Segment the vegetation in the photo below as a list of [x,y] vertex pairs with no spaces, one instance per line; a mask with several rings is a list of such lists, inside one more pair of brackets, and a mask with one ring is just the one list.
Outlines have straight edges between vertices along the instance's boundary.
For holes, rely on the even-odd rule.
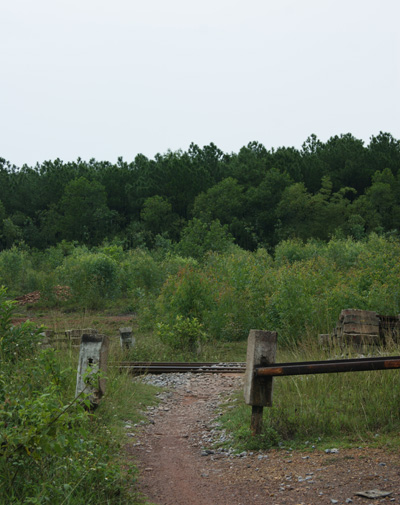
[[[400,394],[398,386],[398,371],[380,371],[299,376],[274,378],[273,407],[264,409],[263,429],[261,435],[253,437],[250,432],[251,407],[244,404],[242,392],[229,400],[234,407],[226,410],[220,419],[222,426],[234,436],[231,442],[238,451],[268,449],[275,447],[288,449],[317,450],[351,446],[375,446],[398,450],[400,443],[398,435],[400,427],[400,419],[398,405]],[[329,355],[317,347],[314,342],[306,341],[300,347],[291,350],[279,348],[279,361],[284,362],[328,359]],[[399,355],[398,345],[390,349],[385,348],[377,351]],[[354,356],[354,349],[348,349],[346,355]],[[342,355],[344,349],[337,349],[338,354]]]
[[[17,504],[136,503],[131,489],[134,478],[118,460],[118,448],[124,421],[138,419],[138,405],[154,401],[154,392],[110,371],[107,396],[93,417],[74,398],[76,356],[40,349],[38,331],[30,322],[14,326],[15,297],[37,291],[41,300],[20,310],[53,329],[60,329],[61,318],[81,319],[80,327],[104,325],[105,331],[114,335],[119,323],[107,326],[104,313],[130,314],[137,345],[124,358],[140,360],[244,360],[247,334],[251,328],[278,330],[280,359],[285,361],[323,358],[316,347],[318,333],[330,333],[342,308],[370,309],[388,315],[400,313],[400,240],[398,226],[400,215],[400,142],[382,131],[366,145],[349,134],[336,136],[323,143],[312,134],[299,150],[284,147],[269,151],[255,141],[234,154],[224,154],[214,145],[157,155],[152,161],[139,154],[133,162],[47,161],[34,167],[17,168],[0,158],[0,287],[0,399],[0,503]],[[267,410],[264,434],[256,439],[249,437],[249,408],[239,405],[223,417],[225,426],[235,433],[237,445],[249,448],[323,443],[340,438],[357,444],[377,442],[392,444],[400,425],[396,372],[276,379],[275,406]]]
[[230,241],[249,251],[263,247],[269,251],[281,241],[292,238],[328,240],[333,235],[360,239],[371,232],[389,232],[397,234],[400,211],[400,142],[389,133],[380,132],[366,144],[349,133],[331,137],[325,144],[312,134],[299,149],[283,147],[268,150],[259,142],[251,142],[237,153],[225,154],[213,144],[202,147],[191,144],[188,150],[157,154],[152,160],[140,154],[130,163],[121,158],[114,164],[93,159],[88,161],[64,162],[58,159],[19,168],[0,157],[0,250],[23,244],[43,250],[64,240],[92,247],[107,241],[116,241],[126,248],[165,246],[184,256],[201,257],[206,250],[225,250]]
[[[29,323],[24,323],[17,327],[12,327],[13,303],[7,300],[3,288],[0,292],[0,351],[1,355],[0,392],[0,503],[15,504],[44,504],[49,503],[70,505],[102,503],[113,504],[136,504],[132,488],[135,478],[135,468],[126,461],[118,461],[118,448],[123,424],[128,420],[138,422],[138,406],[154,401],[149,386],[135,385],[124,375],[109,373],[109,392],[94,416],[88,412],[84,395],[79,401],[74,399],[74,390],[76,375],[76,358],[59,354],[49,349],[40,349],[39,331]],[[130,402],[126,401],[127,395],[131,395]]]
[[[170,343],[171,349],[192,351],[206,341],[213,343],[243,341],[251,328],[278,330],[280,343],[299,343],[308,336],[316,338],[319,333],[329,333],[335,325],[338,315],[343,308],[356,308],[372,310],[388,315],[400,313],[400,242],[397,238],[372,234],[359,242],[351,238],[336,238],[327,242],[311,240],[304,243],[297,239],[286,240],[277,245],[273,257],[264,248],[253,252],[243,250],[233,245],[226,252],[208,252],[200,260],[179,256],[160,248],[149,251],[142,249],[124,251],[122,246],[108,245],[90,249],[65,242],[42,252],[16,247],[0,252],[0,282],[8,288],[10,297],[37,290],[42,292],[41,306],[74,310],[78,307],[82,310],[115,308],[120,312],[127,312],[135,316],[135,324],[141,333],[158,330],[163,344]],[[69,286],[69,298],[58,297],[53,286]],[[192,335],[186,343],[177,334]],[[176,341],[167,336],[173,330]]]

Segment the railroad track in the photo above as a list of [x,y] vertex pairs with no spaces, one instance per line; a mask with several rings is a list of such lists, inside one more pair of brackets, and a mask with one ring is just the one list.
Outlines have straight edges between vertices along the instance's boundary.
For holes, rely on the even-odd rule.
[[118,367],[121,371],[125,370],[135,375],[139,375],[149,373],[153,374],[172,373],[183,373],[187,372],[196,373],[245,373],[246,363],[242,362],[132,362],[125,361],[111,364],[111,366]]

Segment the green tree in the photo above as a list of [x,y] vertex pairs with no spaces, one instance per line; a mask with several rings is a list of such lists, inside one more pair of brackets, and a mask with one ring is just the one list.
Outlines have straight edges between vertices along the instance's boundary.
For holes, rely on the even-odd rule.
[[83,177],[70,181],[66,187],[60,203],[60,209],[63,215],[62,221],[63,229],[63,237],[68,240],[74,240],[91,245],[95,245],[99,243],[112,232],[113,221],[117,218],[116,213],[111,211],[107,205],[107,198],[105,189],[103,185],[96,181],[90,181]]
[[362,140],[356,138],[349,133],[332,137],[318,149],[318,155],[326,167],[325,174],[330,176],[333,186],[333,191],[338,191],[343,187],[353,187],[357,192],[357,194],[362,194],[366,188],[370,185],[373,172],[366,164],[366,157],[367,151]]
[[378,171],[382,171],[386,168],[389,168],[394,175],[398,174],[400,167],[400,140],[395,139],[390,133],[381,132],[376,136],[372,136],[367,149],[367,162],[371,173]]
[[388,168],[380,172],[376,172],[373,177],[372,185],[366,190],[365,197],[359,202],[357,206],[366,223],[369,230],[374,230],[378,231],[381,229],[387,231],[399,229],[400,217],[400,184],[398,178],[394,177],[390,169]]
[[198,195],[195,200],[193,208],[193,214],[194,216],[207,222],[217,219],[223,224],[230,224],[234,217],[238,217],[243,216],[245,200],[244,196],[243,187],[239,185],[238,181],[234,178],[228,177],[209,189],[205,192]]
[[172,238],[176,238],[179,224],[179,216],[172,212],[172,206],[168,200],[164,197],[158,195],[150,197],[145,200],[141,213],[141,218],[144,224],[145,229],[151,233],[153,237],[164,234]]
[[233,155],[230,164],[230,174],[242,185],[246,188],[260,184],[265,174],[266,170],[270,167],[271,159],[271,155],[263,145],[258,142],[253,141],[246,146],[241,148],[237,155]]
[[275,245],[276,241],[275,232],[275,228],[277,220],[277,207],[282,196],[283,191],[293,183],[287,173],[280,172],[277,168],[272,168],[266,172],[262,181],[258,186],[249,188],[246,194],[246,215],[253,229],[261,242],[271,245]]
[[233,238],[225,224],[224,226],[217,220],[210,223],[206,223],[194,217],[183,230],[181,234],[181,240],[176,246],[176,252],[181,255],[187,257],[191,257],[199,260],[203,258],[206,253],[210,251],[214,251],[221,252],[226,250],[233,245]]
[[254,249],[257,244],[257,240],[250,224],[247,218],[247,204],[244,189],[235,178],[228,177],[203,193],[197,196],[193,208],[193,215],[205,222],[210,223],[216,219],[223,225],[228,225],[228,229],[239,246],[248,249]]
[[310,227],[312,216],[312,198],[311,194],[307,192],[304,183],[296,183],[284,189],[280,202],[279,202],[276,213],[278,220],[278,228],[277,233],[280,240],[293,237],[297,237],[303,239],[307,239],[310,235]]

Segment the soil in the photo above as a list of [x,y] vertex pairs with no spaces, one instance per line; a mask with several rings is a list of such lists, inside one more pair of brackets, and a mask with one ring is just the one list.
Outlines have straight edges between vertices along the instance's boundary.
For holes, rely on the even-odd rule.
[[[28,305],[26,304],[34,305],[40,301],[42,295],[40,291],[33,291],[35,292],[28,293],[19,297],[15,299],[19,305]],[[60,301],[64,301],[71,297],[71,292],[69,286],[63,286],[57,285],[59,286],[54,286],[53,291],[56,299]]]
[[[143,427],[127,448],[128,456],[136,461],[140,472],[138,486],[146,501],[159,505],[298,505],[362,503],[400,503],[400,454],[371,448],[343,449],[331,454],[321,450],[305,452],[274,450],[262,453],[248,453],[241,457],[218,454],[205,455],[207,434],[212,428],[219,403],[236,388],[240,387],[241,376],[200,374],[191,377],[190,382],[174,389],[150,418],[151,423]],[[373,499],[357,496],[357,492],[374,489],[391,492],[389,497]]]

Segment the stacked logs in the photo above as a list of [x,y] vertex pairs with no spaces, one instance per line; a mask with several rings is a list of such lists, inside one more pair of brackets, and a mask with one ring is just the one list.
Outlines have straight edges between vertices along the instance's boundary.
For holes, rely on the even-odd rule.
[[345,309],[341,311],[335,330],[334,329],[332,334],[320,335],[320,342],[324,347],[333,345],[346,346],[350,346],[361,351],[367,350],[375,346],[386,345],[390,342],[399,342],[400,326],[400,320],[399,316],[382,316],[373,311],[357,309]]

